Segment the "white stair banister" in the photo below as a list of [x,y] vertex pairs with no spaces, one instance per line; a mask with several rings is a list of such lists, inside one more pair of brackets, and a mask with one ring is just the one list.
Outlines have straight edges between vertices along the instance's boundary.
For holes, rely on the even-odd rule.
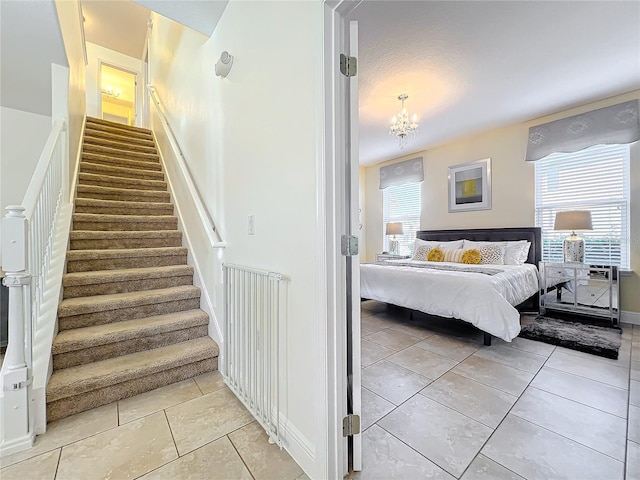
[[6,444],[17,443],[33,443],[34,436],[31,431],[29,423],[29,385],[31,381],[30,373],[26,362],[31,346],[30,327],[30,316],[26,315],[24,298],[31,298],[27,291],[29,289],[31,277],[27,271],[28,253],[28,222],[23,213],[25,209],[21,206],[12,205],[7,208],[8,213],[2,220],[2,249],[5,274],[4,285],[9,288],[8,335],[9,340],[0,378],[4,399],[2,403],[3,435]]

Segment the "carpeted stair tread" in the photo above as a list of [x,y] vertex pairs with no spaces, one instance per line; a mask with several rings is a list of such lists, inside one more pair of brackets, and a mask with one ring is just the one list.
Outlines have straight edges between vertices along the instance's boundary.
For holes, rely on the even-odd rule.
[[164,173],[160,171],[140,169],[111,165],[105,165],[97,163],[93,163],[89,161],[83,160],[80,165],[80,172],[119,177],[157,180],[164,181]]
[[70,239],[70,250],[94,250],[117,249],[152,248],[171,247],[178,247],[182,246],[182,233],[177,230],[146,230],[142,231],[136,230],[110,231],[100,230],[76,230],[71,232]]
[[128,151],[115,148],[89,144],[84,144],[82,150],[83,153],[96,153],[113,157],[115,157],[135,160],[138,159],[156,161],[159,159],[158,154],[154,153],[148,153],[132,151]]
[[197,298],[200,296],[201,292],[198,287],[191,285],[182,286],[153,290],[141,291],[67,299],[61,301],[58,308],[58,317],[64,317],[134,307],[164,302]]
[[169,277],[183,275],[193,275],[194,271],[194,267],[187,265],[171,265],[173,266],[153,267],[124,269],[70,273],[63,275],[63,287],[98,284],[113,282],[122,282],[130,280],[140,280],[152,278],[156,278]]
[[139,142],[143,142],[146,144],[154,141],[152,134],[148,134],[143,132],[129,131],[104,125],[86,123],[85,135],[86,134],[98,137],[104,137],[126,139],[125,141]]
[[134,133],[132,136],[130,132],[125,132],[118,130],[107,131],[103,125],[96,125],[88,123],[84,134],[84,138],[95,138],[99,139],[106,138],[117,142],[138,145],[145,145],[149,147],[155,147],[156,145],[153,140],[153,136],[144,134],[140,135]]
[[120,129],[125,131],[130,132],[142,133],[150,135],[152,134],[151,130],[141,127],[133,126],[111,121],[98,118],[94,117],[87,116],[86,123],[87,121],[87,125],[100,125],[116,129]]
[[157,248],[145,248],[123,249],[78,250],[71,250],[67,252],[67,259],[73,261],[85,260],[106,259],[141,257],[153,257],[167,255],[171,255],[182,256],[187,255],[188,251],[187,247],[161,247]]
[[176,230],[178,225],[177,217],[170,215],[151,215],[147,216],[141,215],[122,215],[104,214],[78,213],[73,215],[73,221],[74,229],[83,230],[100,230],[104,231],[115,230]]
[[100,295],[104,295],[166,288],[184,285],[193,285],[194,268],[185,264],[158,266],[148,267],[124,268],[117,268],[109,270],[95,270],[69,273],[63,276],[63,299]]
[[98,145],[128,151],[144,152],[154,154],[158,154],[155,145],[147,143],[145,144],[136,144],[129,141],[128,139],[118,140],[109,135],[98,136],[89,134],[91,135],[85,135],[84,140],[85,144]]
[[52,354],[55,355],[122,341],[150,336],[208,324],[209,318],[207,313],[198,309],[156,316],[105,324],[97,326],[62,331],[54,338]]
[[219,351],[218,347],[214,341],[207,337],[204,337],[154,349],[122,356],[88,364],[54,371],[47,388],[47,403],[123,382],[209,358],[218,356]]
[[106,166],[113,166],[138,169],[139,170],[162,171],[162,166],[159,161],[135,160],[126,159],[104,155],[91,153],[82,153],[82,160],[85,161]]
[[87,185],[79,184],[77,188],[77,198],[115,199],[114,200],[132,199],[136,201],[163,202],[170,202],[170,195],[168,191],[152,190],[141,190],[130,188],[118,188],[95,185]]
[[84,173],[80,172],[79,175],[79,184],[87,185],[104,186],[120,188],[128,188],[144,190],[167,191],[167,185],[166,181],[129,178],[100,174]]
[[77,198],[75,204],[75,213],[101,214],[120,215],[148,215],[152,216],[163,215],[173,216],[174,210],[172,203],[150,202],[144,202],[109,200],[93,199]]

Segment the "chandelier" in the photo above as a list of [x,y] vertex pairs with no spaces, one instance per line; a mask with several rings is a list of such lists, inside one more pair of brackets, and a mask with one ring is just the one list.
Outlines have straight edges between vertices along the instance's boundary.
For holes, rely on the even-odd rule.
[[402,104],[402,110],[398,115],[393,117],[389,133],[398,137],[399,141],[400,149],[403,149],[406,144],[408,134],[416,134],[418,126],[416,113],[413,116],[410,122],[409,120],[409,116],[403,102],[408,98],[408,94],[401,94],[398,98]]

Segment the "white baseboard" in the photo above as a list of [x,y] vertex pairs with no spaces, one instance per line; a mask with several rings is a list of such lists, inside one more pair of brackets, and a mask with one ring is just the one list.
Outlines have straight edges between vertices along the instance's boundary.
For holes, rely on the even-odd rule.
[[621,311],[620,320],[621,323],[625,323],[637,325],[640,325],[640,312]]
[[280,421],[283,429],[285,440],[284,448],[290,455],[302,468],[308,476],[312,477],[312,472],[316,472],[318,467],[314,444],[292,424],[285,418],[281,417]]
[[31,432],[25,436],[15,440],[7,442],[2,442],[0,445],[0,458],[3,457],[26,450],[32,447],[35,441],[35,434]]

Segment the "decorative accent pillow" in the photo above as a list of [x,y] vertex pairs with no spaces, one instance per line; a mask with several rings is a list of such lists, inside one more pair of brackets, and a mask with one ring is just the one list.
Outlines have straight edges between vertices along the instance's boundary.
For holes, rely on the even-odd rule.
[[481,262],[482,256],[481,252],[477,249],[469,249],[463,251],[461,258],[461,263],[468,264],[478,264]]
[[461,249],[455,248],[443,248],[444,257],[443,261],[448,262],[453,262],[460,263],[464,251]]
[[427,261],[429,252],[435,247],[424,245],[417,246],[417,244],[414,249],[414,253],[412,259],[415,260]]
[[439,248],[433,248],[428,254],[427,260],[429,261],[436,262],[442,262],[444,258],[444,252]]
[[504,264],[504,256],[506,248],[504,245],[483,245],[478,248],[479,253],[480,251],[481,257],[480,264],[496,264],[500,265]]

